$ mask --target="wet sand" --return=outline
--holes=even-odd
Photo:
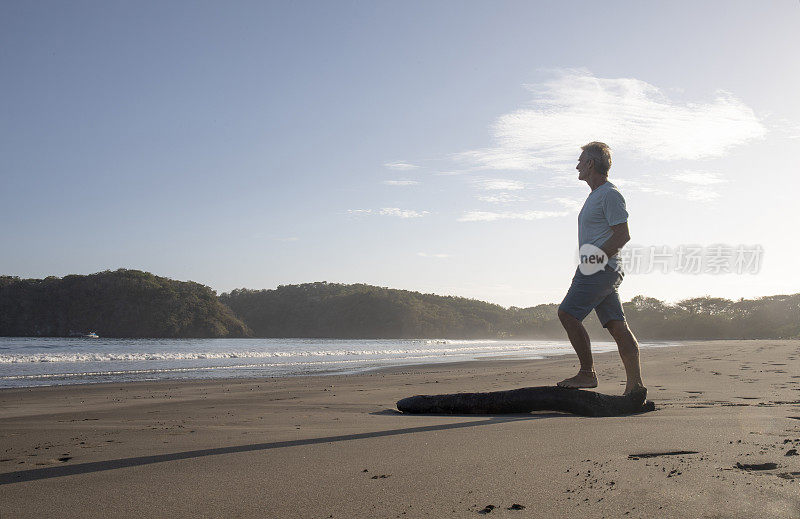
[[[152,382],[0,390],[0,517],[301,517],[305,518],[404,517],[800,517],[800,341],[711,341],[642,351],[643,373],[657,411],[628,417],[589,418],[557,413],[491,416],[407,416],[395,411],[395,401],[410,395],[508,389],[552,384],[577,370],[574,356],[529,361],[493,360],[387,369],[359,375],[302,377],[277,379]],[[596,355],[601,393],[622,394],[625,374],[616,353]]]

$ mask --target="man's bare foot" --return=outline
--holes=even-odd
[[[596,373],[592,370],[579,370],[577,375],[559,382],[556,384],[560,387],[569,388],[595,388],[598,384]]]
[[[624,391],[623,396],[630,396],[634,394],[644,393],[646,398],[647,391],[646,387],[640,384],[636,384],[634,385],[628,385]]]

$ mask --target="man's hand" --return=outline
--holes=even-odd
[[[613,233],[611,237],[603,244],[601,248],[609,258],[613,257],[630,239],[629,230],[627,222],[626,222],[612,226],[611,227]]]

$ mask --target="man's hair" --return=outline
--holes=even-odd
[[[608,172],[611,166],[612,162],[610,149],[606,143],[595,141],[582,146],[582,150],[586,152],[588,158],[594,159],[597,172],[605,176],[608,176]]]

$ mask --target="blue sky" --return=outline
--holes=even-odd
[[[707,294],[733,298],[800,292],[799,247],[794,232],[800,135],[799,2],[768,2],[608,2],[602,10],[590,2],[6,2],[0,5],[0,237],[0,273],[25,277],[87,273],[123,267],[204,283],[219,291],[315,281],[353,282],[477,298],[515,307],[561,301],[575,268],[577,210],[589,191],[574,169],[580,146],[591,139],[608,142],[615,156],[610,176],[627,199],[634,246],[759,245],[763,251],[758,274],[629,273],[620,289],[624,300],[642,294],[670,301]]]

